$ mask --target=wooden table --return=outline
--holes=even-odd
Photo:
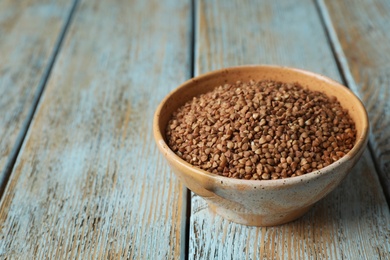
[[[28,0],[24,1],[0,0],[0,179],[1,183],[0,228],[0,259],[237,259],[390,259],[390,92],[390,0],[348,0],[208,1],[171,0],[167,1]],[[273,64],[298,67],[326,75],[345,84],[361,98],[368,110],[371,126],[369,145],[362,158],[342,185],[314,206],[310,212],[297,221],[277,227],[260,228],[238,225],[211,213],[202,199],[181,186],[157,150],[152,137],[152,118],[155,109],[164,96],[188,78],[219,68],[244,64]]]

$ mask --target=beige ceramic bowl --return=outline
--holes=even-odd
[[[158,147],[179,179],[192,191],[205,199],[212,210],[226,219],[242,224],[258,226],[269,226],[281,224],[291,221],[301,216],[309,210],[313,204],[331,192],[346,176],[362,154],[367,143],[368,135],[368,120],[366,111],[360,100],[347,88],[332,80],[320,75],[298,69],[270,66],[240,66],[214,71],[189,80],[168,95],[161,103],[157,109],[154,118],[154,136]],[[338,161],[320,170],[300,176],[274,180],[242,180],[229,178],[210,173],[193,166],[180,158],[168,147],[165,137],[165,130],[173,112],[193,97],[211,90],[215,87],[225,83],[233,83],[238,80],[249,81],[250,79],[257,80],[271,80],[285,82],[298,82],[303,86],[313,90],[321,91],[327,94],[336,96],[343,107],[348,109],[351,117],[356,122],[357,140],[352,150]]]

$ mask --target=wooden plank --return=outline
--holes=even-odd
[[[152,116],[157,105],[167,93],[190,76],[190,5],[189,1],[99,1],[85,1],[80,2],[43,96],[14,170],[0,209],[0,256],[23,259],[114,259],[122,258],[137,259],[177,259],[181,252],[181,226],[184,221],[181,210],[186,208],[181,185],[176,180],[154,144],[152,136]]]
[[[371,129],[370,136],[370,143],[375,157],[374,159],[378,166],[381,179],[389,202],[390,202],[390,92],[389,88],[390,80],[390,37],[389,33],[390,23],[390,2],[386,0],[367,1],[359,0],[352,5],[346,1],[324,1],[320,0],[319,5],[321,9],[340,63],[348,85],[358,94],[367,108],[369,116]]]
[[[192,209],[189,247],[190,259],[381,259],[389,258],[390,247],[388,235],[390,231],[390,214],[369,153],[367,151],[349,176],[338,188],[314,206],[307,215],[297,221],[276,227],[260,228],[239,225],[225,220],[209,211],[204,200],[192,194]],[[263,0],[244,4],[240,1],[199,1],[197,11],[196,74],[227,66],[256,63],[268,63],[298,67],[321,73],[340,81],[340,75],[315,5],[312,1],[267,1]]]
[[[6,182],[7,178],[26,132],[35,107],[42,90],[44,81],[57,46],[61,31],[66,22],[74,1],[64,1],[35,0],[21,1],[6,0],[0,2],[0,138],[0,197]]]

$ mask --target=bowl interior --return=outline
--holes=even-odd
[[[246,82],[252,79],[256,81],[265,80],[279,81],[289,83],[297,82],[304,87],[313,90],[320,91],[330,96],[336,96],[342,107],[348,109],[350,115],[356,124],[357,136],[354,148],[349,152],[350,157],[359,150],[359,144],[363,145],[367,135],[368,127],[368,122],[366,110],[359,99],[348,89],[339,83],[326,77],[306,71],[292,68],[268,66],[243,66],[229,68],[208,73],[189,80],[180,86],[166,97],[162,102],[156,112],[155,118],[157,126],[157,130],[166,143],[165,130],[173,112],[190,100],[195,96],[208,92],[218,86],[228,83],[233,83],[238,80]]]

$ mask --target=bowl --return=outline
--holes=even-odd
[[[188,80],[164,98],[155,112],[153,126],[154,137],[159,149],[180,181],[193,192],[203,198],[214,212],[231,221],[245,225],[258,226],[274,226],[292,221],[303,215],[318,201],[338,186],[351,170],[364,151],[368,138],[368,120],[367,113],[362,103],[349,89],[337,82],[324,76],[295,68],[272,66],[251,65],[226,68],[208,73]],[[173,112],[195,96],[211,91],[215,87],[228,83],[234,83],[238,80],[247,82],[251,79],[258,81],[263,80],[269,80],[292,83],[296,82],[312,90],[320,91],[328,95],[336,96],[342,107],[347,109],[356,126],[356,141],[353,148],[343,157],[337,161],[321,169],[299,176],[273,180],[247,180],[230,178],[207,172],[188,163],[175,154],[167,145],[165,130]]]

